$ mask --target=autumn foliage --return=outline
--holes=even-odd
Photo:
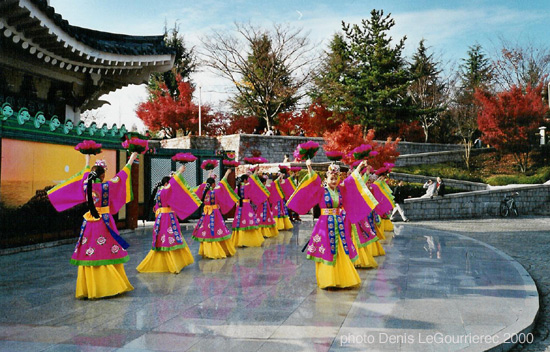
[[[342,160],[345,163],[350,164],[354,162],[353,156],[348,154],[355,148],[363,144],[370,144],[373,150],[379,153],[375,156],[368,159],[369,164],[376,170],[382,167],[385,162],[394,163],[398,155],[397,146],[399,142],[399,138],[395,140],[388,138],[385,143],[380,143],[374,140],[375,136],[375,129],[368,130],[367,135],[363,136],[363,130],[361,125],[350,125],[346,123],[342,123],[338,129],[325,132],[323,136],[325,143],[324,147],[325,151],[340,151],[346,154]]]
[[[193,103],[192,99],[194,88],[189,82],[185,81],[178,74],[177,79],[178,95],[172,96],[165,83],[160,83],[158,89],[150,91],[151,95],[149,100],[138,105],[136,112],[137,115],[151,131],[164,131],[168,137],[174,137],[178,129],[190,131],[197,134],[199,127],[199,108],[197,104]],[[201,106],[201,119],[202,129],[205,134],[209,132],[209,125],[214,116],[210,112],[209,106]]]
[[[528,155],[532,147],[530,140],[538,130],[548,109],[542,98],[542,82],[535,87],[529,86],[525,89],[518,86],[513,86],[508,90],[495,95],[479,90],[475,94],[476,102],[479,106],[478,123],[484,142],[505,153],[510,153],[514,155],[522,171],[526,172]]]
[[[283,134],[290,135],[294,131],[302,129],[307,136],[316,137],[321,137],[326,132],[336,129],[340,123],[333,119],[333,113],[325,108],[326,107],[318,103],[312,103],[307,109],[289,112],[280,113],[278,116],[278,128]]]

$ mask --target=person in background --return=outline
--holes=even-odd
[[[436,185],[433,181],[434,180],[429,179],[423,186],[424,190],[425,188],[427,193],[420,197],[421,198],[433,198],[433,197],[435,193]]]
[[[445,185],[440,177],[437,177],[436,182],[435,190],[434,195],[443,197],[445,194]]]
[[[289,155],[288,154],[284,154],[283,164],[284,163],[290,162],[289,157]]]
[[[395,188],[394,187],[393,193],[395,206],[392,212],[390,217],[390,221],[394,221],[395,219],[395,215],[398,211],[404,223],[409,221],[404,212],[403,207],[405,196],[403,188],[404,183],[401,179]]]

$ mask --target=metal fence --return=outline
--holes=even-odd
[[[197,160],[191,163],[187,163],[183,176],[191,187],[195,187],[207,180],[209,172],[204,170],[200,166],[204,160],[213,159],[218,160],[218,166],[213,170],[219,180],[225,171],[222,163],[223,155],[217,155],[214,150],[200,150],[178,149],[162,149],[153,154],[146,154],[143,162],[144,168],[144,191],[145,195],[144,200],[145,210],[141,220],[152,220],[152,212],[148,211],[152,202],[151,194],[156,184],[165,176],[169,176],[172,171],[176,171],[179,168],[180,164],[170,159],[179,152],[190,153],[196,156]],[[197,218],[201,215],[198,211],[189,218]]]

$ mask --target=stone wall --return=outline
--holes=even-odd
[[[219,148],[219,142],[217,138],[213,137],[201,136],[183,136],[170,139],[165,139],[160,141],[161,148],[172,149],[190,149],[211,150],[215,150]]]
[[[311,140],[323,145],[325,139],[318,137],[280,136],[267,136],[247,134],[226,135],[228,136],[212,137],[185,136],[161,141],[161,146],[165,148],[184,149],[207,149],[212,150],[220,148],[224,150],[232,150],[236,152],[239,160],[245,157],[252,156],[252,151],[259,151],[263,157],[273,162],[282,162],[286,153],[292,161],[292,155],[298,144]],[[397,166],[403,166],[438,162],[461,160],[462,150],[460,145],[402,142],[398,143],[398,150],[401,154],[397,161]],[[314,161],[319,162],[324,162],[328,161],[321,147]],[[377,141],[383,144],[384,141]]]
[[[450,144],[423,143],[406,142],[402,141],[398,145],[399,152],[403,155],[410,154],[414,154],[445,151],[462,150],[462,145]]]
[[[515,192],[520,193],[515,197],[520,216],[525,215],[547,215],[550,201],[550,185],[526,185],[499,189],[450,194],[443,197],[435,197],[432,199],[414,198],[405,200],[404,207],[405,214],[412,220],[433,220],[470,218],[493,217],[499,216],[499,208],[501,200],[508,194]]]
[[[471,191],[488,190],[488,184],[467,181],[451,179],[443,178],[442,179],[446,186],[466,191]],[[424,184],[429,178],[435,181],[436,177],[420,175],[416,175],[401,173],[392,172],[389,176],[393,179],[398,180],[402,180],[408,183],[419,183]]]
[[[298,145],[306,142],[310,140],[317,142],[321,146],[315,158],[315,162],[327,162],[328,160],[322,147],[325,141],[321,138],[290,136],[266,136],[258,135],[241,134],[237,135],[231,135],[218,137],[220,143],[220,147],[225,150],[234,150],[237,154],[238,159],[242,161],[242,158],[252,156],[252,151],[257,151],[261,152],[261,156],[272,162],[283,162],[285,154],[288,154],[291,161],[293,160],[293,153]]]
[[[397,167],[402,167],[414,165],[434,164],[447,162],[454,161],[462,161],[463,159],[464,152],[461,147],[460,149],[449,151],[432,152],[416,154],[401,154],[397,159],[395,163]],[[478,149],[471,149],[471,155],[473,156],[481,153],[490,152],[494,151],[494,148],[482,148]]]

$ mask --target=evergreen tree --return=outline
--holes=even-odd
[[[489,60],[480,45],[470,46],[467,59],[463,59],[458,71],[457,89],[450,113],[451,115],[457,136],[461,139],[465,149],[464,159],[468,169],[470,165],[470,152],[473,144],[474,136],[479,133],[477,121],[479,108],[476,105],[474,95],[477,89],[481,89],[490,93],[492,82],[492,68]]]
[[[344,83],[351,97],[349,108],[353,116],[352,122],[361,124],[365,131],[370,128],[383,129],[389,132],[396,131],[398,122],[409,119],[411,115],[411,101],[407,91],[411,81],[411,77],[402,54],[406,37],[404,37],[392,48],[391,43],[392,39],[387,34],[396,22],[389,15],[384,15],[383,11],[372,10],[370,19],[361,21],[361,26],[342,23],[348,44],[350,67],[344,78]]]
[[[318,101],[333,112],[333,118],[339,116],[349,114],[351,103],[351,97],[348,93],[345,82],[346,76],[350,68],[350,63],[347,43],[341,34],[335,34],[329,45],[329,49],[325,53],[319,71],[314,80],[314,87],[310,93],[312,100]]]
[[[430,128],[440,121],[440,116],[444,109],[444,97],[446,85],[441,82],[440,76],[441,70],[438,69],[438,64],[433,57],[433,54],[428,54],[428,51],[424,44],[424,39],[422,39],[417,50],[412,58],[412,62],[410,66],[410,71],[414,80],[409,88],[409,94],[415,106],[415,112],[416,118],[420,123],[424,132],[425,138],[425,142],[428,142],[429,132]]]
[[[297,87],[293,85],[293,80],[289,71],[285,64],[276,53],[273,47],[271,38],[265,33],[250,41],[250,52],[245,65],[243,65],[243,78],[240,84],[240,93],[230,100],[231,105],[237,114],[245,116],[257,116],[263,118],[265,124],[260,125],[270,127],[275,117],[279,113],[293,108],[298,101]]]
[[[172,97],[177,97],[179,93],[178,84],[178,75],[185,81],[190,81],[190,75],[195,71],[197,66],[194,48],[187,48],[184,39],[180,34],[179,30],[179,26],[176,22],[173,28],[169,30],[165,25],[164,31],[165,43],[167,47],[172,48],[175,52],[175,56],[174,65],[172,69],[163,73],[155,73],[151,74],[148,84],[149,92],[159,91],[161,82],[165,84]],[[150,98],[152,98],[153,94],[150,94]]]

